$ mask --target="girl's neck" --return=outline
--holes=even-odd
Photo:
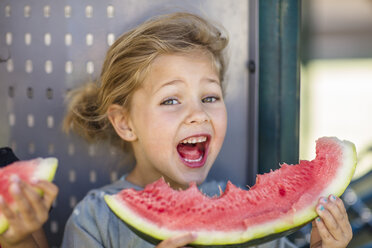
[[[173,189],[185,189],[188,187],[187,186],[179,184],[168,178],[160,174],[159,175],[155,175],[151,173],[142,171],[138,168],[140,167],[135,166],[133,170],[130,172],[126,178],[127,181],[131,183],[144,188],[146,185],[154,182],[160,178],[163,177],[166,182],[168,182]]]

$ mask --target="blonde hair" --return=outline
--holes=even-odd
[[[71,129],[89,141],[108,140],[113,144],[130,150],[130,146],[116,134],[107,117],[107,110],[110,105],[117,104],[122,106],[129,112],[131,97],[134,91],[139,88],[153,60],[160,54],[183,53],[189,53],[196,50],[201,50],[210,55],[222,83],[224,78],[226,63],[225,55],[223,51],[228,42],[227,36],[222,34],[220,29],[197,15],[186,13],[175,13],[156,17],[147,21],[119,37],[108,51],[102,69],[99,82],[95,83],[89,83],[78,89],[71,91],[68,97],[70,101],[64,121],[63,128],[67,133]]]

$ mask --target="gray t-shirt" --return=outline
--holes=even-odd
[[[62,248],[85,248],[83,247],[92,248],[100,247],[111,248],[142,248],[153,247],[155,246],[145,241],[139,237],[126,226],[109,208],[102,197],[106,194],[115,194],[126,188],[133,188],[141,191],[142,188],[127,181],[124,175],[120,180],[101,188],[90,191],[85,197],[74,209],[66,224],[62,246]],[[272,247],[283,248],[292,248],[296,247],[285,238],[283,238],[258,246],[260,248]],[[201,185],[200,187],[204,193],[211,196],[219,194],[218,182],[209,182]]]

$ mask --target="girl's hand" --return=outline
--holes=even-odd
[[[331,195],[327,198],[321,197],[318,204],[316,208],[319,217],[315,219],[312,223],[313,228],[311,233],[310,248],[316,248],[320,247],[324,248],[326,247],[339,248],[345,248],[352,239],[352,230],[349,222],[347,213],[342,200],[337,197]]]
[[[28,184],[21,180],[16,175],[11,178],[12,183],[9,190],[14,199],[15,209],[7,204],[0,195],[0,210],[7,219],[9,223],[9,227],[0,237],[0,243],[5,247],[14,247],[28,242],[27,244],[33,241],[32,233],[42,228],[42,225],[47,221],[50,208],[54,200],[58,193],[58,188],[54,184],[47,181],[36,181],[31,184],[33,185]],[[38,188],[44,192],[43,197],[33,188]]]
[[[192,233],[187,233],[185,234],[179,235],[168,239],[161,242],[156,248],[174,248],[183,247],[192,242],[197,238],[197,235]]]

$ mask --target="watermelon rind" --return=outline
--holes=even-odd
[[[52,181],[55,175],[58,165],[58,161],[57,159],[53,157],[48,157],[50,158],[46,158],[42,159],[40,163],[34,173],[34,177],[38,179],[39,180],[43,180]]]
[[[1,234],[7,230],[9,226],[9,224],[5,217],[2,215],[0,215],[0,234]]]
[[[317,217],[315,210],[319,198],[323,196],[327,197],[328,195],[332,194],[336,196],[341,196],[346,189],[350,182],[355,170],[357,162],[355,145],[348,141],[341,141],[334,137],[325,137],[335,141],[343,151],[341,160],[343,164],[338,167],[337,173],[332,179],[326,188],[321,191],[317,197],[312,196],[313,202],[306,207],[299,211],[294,211],[295,213],[291,215],[285,215],[281,218],[251,227],[244,231],[197,231],[198,236],[195,242],[189,245],[195,247],[245,247],[251,245],[256,245],[290,234]],[[144,219],[126,206],[124,202],[114,195],[105,195],[105,200],[112,211],[140,236],[150,242],[155,244],[161,241],[180,234],[185,232],[166,229]],[[307,198],[305,193],[299,200],[300,203],[302,198]]]
[[[58,161],[57,159],[53,157],[48,157],[50,158],[37,158],[41,161],[40,162],[37,167],[37,168],[34,172],[33,177],[34,179],[52,181],[54,178],[58,165]],[[7,220],[4,215],[0,214],[0,235],[5,232],[8,228],[9,224]],[[37,191],[41,194],[43,193],[39,190]]]

